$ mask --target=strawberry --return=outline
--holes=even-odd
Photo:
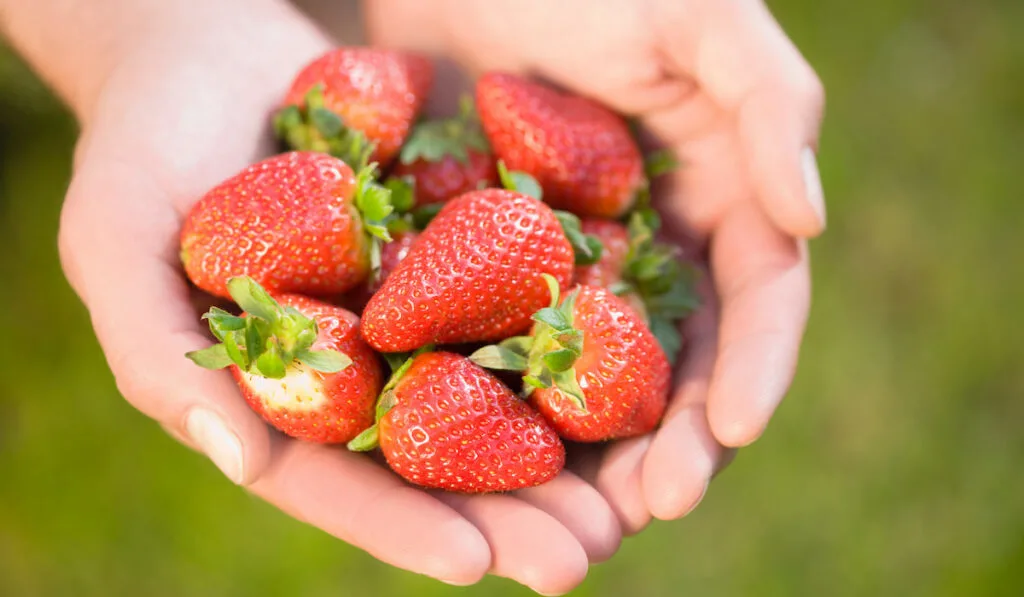
[[[512,74],[491,72],[478,79],[476,90],[476,100],[483,127],[496,155],[509,169],[525,172],[538,180],[550,206],[570,211],[582,217],[618,218],[628,210],[645,183],[641,153],[625,121],[602,105],[589,99],[561,92]]]
[[[620,299],[606,289],[589,286],[576,286],[559,305],[557,281],[546,277],[552,298],[551,305],[535,314],[531,335],[509,338],[499,344],[480,349],[469,357],[476,363],[490,368],[524,371],[524,385],[530,401],[565,440],[593,442],[641,435],[654,429],[665,410],[671,374],[670,364],[655,338],[638,315]]]
[[[417,485],[466,493],[509,491],[541,484],[555,477],[565,465],[565,449],[557,435],[542,417],[493,376],[463,356],[446,352],[426,352],[414,356],[397,370],[385,388],[378,406],[378,422],[348,445],[353,450],[369,450],[379,444],[389,466],[402,477]]]
[[[433,64],[427,57],[412,53],[386,49],[359,47],[341,47],[324,54],[307,65],[295,78],[283,101],[283,105],[273,119],[276,133],[290,148],[328,152],[353,164],[362,164],[364,160],[379,162],[385,168],[398,152],[425,102],[433,82]]]
[[[697,270],[684,261],[678,246],[656,240],[655,234],[660,226],[660,220],[654,211],[648,208],[633,212],[628,219],[628,226],[615,221],[585,220],[581,222],[581,231],[600,240],[604,248],[599,261],[591,265],[581,265],[576,268],[575,278],[576,284],[605,287],[616,294],[638,313],[658,339],[670,362],[674,362],[681,348],[682,340],[678,330],[679,323],[700,305],[696,292]]]
[[[357,176],[342,160],[316,152],[292,152],[275,156],[252,165],[212,189],[194,205],[185,220],[181,234],[181,257],[188,277],[200,288],[219,297],[228,297],[227,279],[248,274],[272,293],[295,292],[319,296],[343,292],[365,280],[369,274],[382,241],[390,239],[385,223],[392,211],[389,191],[373,183],[373,167],[364,168]]]
[[[380,359],[358,336],[358,317],[349,311],[299,295],[280,295],[277,301],[251,278],[237,277],[228,283],[231,296],[246,313],[240,318],[215,307],[204,316],[219,344],[185,355],[201,366],[212,369],[229,368],[249,405],[269,423],[289,436],[317,443],[345,443],[374,423],[374,406],[383,381]]]
[[[476,189],[496,186],[498,181],[495,160],[474,112],[471,100],[466,99],[458,116],[452,118],[426,121],[417,125],[402,148],[399,162],[393,172],[394,176],[411,181],[414,191],[415,205],[442,203],[451,198]]]
[[[526,195],[505,189],[486,189],[467,193],[449,201],[421,234],[407,256],[368,303],[362,317],[362,333],[367,342],[381,352],[404,352],[430,344],[481,342],[495,341],[528,330],[532,313],[547,303],[547,295],[540,281],[541,274],[550,274],[564,287],[570,284],[575,260],[574,248],[583,251],[586,247],[574,246],[566,236],[579,237],[578,220],[560,219],[548,206]],[[563,224],[570,229],[575,224],[575,233],[563,231]]]

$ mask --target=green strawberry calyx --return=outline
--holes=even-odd
[[[377,178],[378,168],[375,162],[362,167],[356,175],[356,187],[354,203],[361,216],[363,228],[368,239],[371,271],[371,281],[380,278],[382,244],[393,241],[392,233],[402,232],[402,226],[398,223],[402,216],[396,211],[395,200],[404,200],[400,190],[396,194],[394,185],[389,186],[380,184]]]
[[[654,151],[643,157],[644,174],[634,196],[633,207],[637,210],[650,209],[651,199],[651,185],[653,180],[677,169],[680,165],[674,154],[668,149]]]
[[[604,246],[596,236],[582,233],[580,218],[570,212],[559,210],[553,210],[564,232],[574,251],[576,265],[589,265],[599,262]],[[505,189],[515,191],[531,197],[539,201],[543,201],[543,191],[537,180],[527,173],[516,171],[509,171],[503,161],[499,160],[497,166],[500,181]]]
[[[527,396],[536,389],[557,388],[581,410],[586,411],[587,407],[584,393],[579,384],[574,365],[583,353],[583,331],[574,327],[574,311],[579,289],[571,291],[560,301],[559,285],[556,279],[548,274],[542,274],[551,294],[552,299],[550,305],[536,312],[532,317],[535,324],[531,336],[518,336],[506,339],[498,344],[486,346],[469,355],[470,360],[485,368],[523,372],[524,390]]]
[[[219,342],[207,348],[190,352],[184,355],[200,366],[210,369],[221,369],[234,364],[246,373],[277,379],[285,377],[289,368],[297,362],[322,373],[336,373],[348,367],[352,362],[348,356],[337,350],[312,350],[318,335],[317,322],[290,306],[283,306],[252,278],[243,276],[230,279],[227,284],[231,296],[247,316],[237,316],[214,306],[201,318],[208,322],[211,331]]]
[[[449,156],[464,164],[469,163],[470,151],[491,154],[491,148],[476,115],[472,98],[465,96],[460,100],[460,111],[458,115],[449,118],[424,120],[415,125],[404,145],[399,156],[401,163],[408,165],[420,160],[428,162],[438,162]]]
[[[363,452],[370,451],[379,446],[379,422],[396,404],[395,389],[411,367],[416,357],[433,350],[433,345],[427,345],[411,353],[393,353],[383,355],[392,369],[392,374],[382,390],[375,407],[375,423],[348,442],[347,447],[350,451]]]
[[[282,108],[274,115],[272,124],[276,135],[290,149],[327,153],[340,158],[355,169],[360,169],[368,163],[376,144],[370,141],[364,132],[347,127],[340,115],[325,106],[322,83],[312,87],[306,94],[302,105],[289,105]]]
[[[657,212],[649,207],[635,210],[628,216],[629,249],[620,280],[608,289],[618,296],[625,297],[632,295],[638,296],[644,307],[643,315],[650,329],[660,343],[670,362],[674,363],[682,346],[682,339],[678,327],[680,322],[700,306],[700,300],[696,288],[700,274],[696,268],[683,260],[678,247],[656,240],[655,235],[661,225]]]

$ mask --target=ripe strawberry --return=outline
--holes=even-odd
[[[398,152],[410,130],[428,95],[433,82],[433,63],[427,58],[417,54],[394,50],[360,47],[343,47],[332,50],[308,64],[295,78],[274,121],[276,133],[290,148],[328,152],[354,165],[363,163],[364,158],[386,167]]]
[[[430,344],[495,341],[528,330],[531,314],[547,303],[547,294],[540,282],[541,273],[553,275],[561,285],[569,286],[574,265],[574,252],[557,216],[547,205],[520,193],[502,189],[487,189],[467,193],[449,201],[422,233],[408,255],[369,302],[363,314],[362,333],[367,342],[381,352],[404,352]]]
[[[181,256],[187,275],[200,288],[219,297],[228,297],[227,280],[234,276],[249,275],[272,293],[295,292],[319,296],[343,292],[366,279],[371,270],[372,258],[381,240],[390,239],[385,224],[391,212],[390,193],[372,182],[373,168],[365,168],[357,175],[340,159],[314,152],[293,152],[275,156],[250,166],[212,189],[193,206],[184,223],[181,235]]]
[[[537,179],[544,191],[547,201],[552,207],[568,210],[582,217],[616,218],[624,214],[634,202],[637,194],[645,184],[643,162],[640,152],[624,120],[603,106],[589,99],[561,92],[512,74],[493,72],[480,77],[476,89],[476,101],[484,129],[497,157],[510,169],[524,172]]]
[[[565,449],[557,435],[542,417],[493,376],[463,356],[445,352],[428,352],[414,356],[398,369],[385,388],[378,409],[378,423],[348,445],[355,450],[370,450],[378,443],[390,467],[405,479],[420,486],[469,493],[509,491],[541,484],[555,477],[565,465]]]
[[[486,347],[471,355],[471,360],[485,367],[524,371],[524,383],[530,400],[565,440],[593,442],[639,435],[651,431],[661,418],[666,405],[671,373],[668,359],[640,317],[620,299],[605,289],[579,285],[558,305],[558,284],[547,278],[553,299],[550,307],[538,311],[533,318],[536,322],[530,336],[513,337],[493,346]]]
[[[399,162],[392,175],[412,181],[416,205],[441,203],[471,190],[497,186],[498,176],[493,155],[476,117],[470,100],[464,102],[459,115],[449,119],[425,121],[417,125],[402,149]]]
[[[634,211],[629,217],[628,226],[615,221],[584,220],[581,225],[582,231],[599,239],[605,248],[596,264],[577,266],[575,276],[576,284],[598,286],[611,290],[637,312],[658,339],[670,362],[674,362],[681,348],[682,340],[678,330],[679,323],[700,305],[696,292],[697,270],[686,262],[677,246],[656,240],[655,234],[660,226],[658,215],[650,208]]]
[[[374,422],[374,406],[383,381],[380,359],[358,336],[358,317],[347,310],[298,295],[280,295],[277,301],[251,278],[238,277],[227,283],[233,298],[247,314],[238,317],[214,307],[205,315],[212,332],[222,343],[186,355],[200,366],[213,369],[229,367],[248,404],[270,424],[289,436],[317,443],[342,443],[350,441]]]

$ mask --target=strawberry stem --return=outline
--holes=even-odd
[[[571,400],[581,410],[587,410],[584,393],[578,382],[574,365],[583,352],[583,332],[573,326],[574,312],[578,289],[570,293],[560,302],[558,281],[548,274],[543,274],[552,296],[551,305],[536,312],[532,318],[536,323],[531,336],[520,336],[507,339],[498,344],[484,347],[476,351],[469,357],[471,361],[485,368],[523,372],[524,389],[527,396],[535,389],[557,388]]]
[[[302,105],[291,105],[281,108],[275,115],[272,123],[276,136],[290,149],[328,153],[343,160],[354,169],[360,169],[367,164],[375,148],[375,143],[370,142],[363,132],[346,126],[342,118],[324,105],[323,86],[319,84],[310,89],[305,96]]]
[[[400,153],[400,161],[404,164],[410,164],[419,160],[430,162],[439,162],[449,155],[464,164],[469,163],[469,152],[490,153],[491,149],[487,139],[483,132],[475,111],[472,98],[464,95],[460,102],[460,114],[450,118],[425,120],[414,126]]]
[[[312,369],[326,373],[335,373],[348,367],[352,361],[346,354],[335,350],[312,350],[318,334],[318,328],[314,319],[307,317],[294,308],[280,305],[266,290],[251,278],[244,276],[228,280],[228,290],[232,297],[248,316],[240,317],[215,307],[201,317],[208,322],[211,332],[221,342],[207,348],[190,352],[184,355],[200,366],[210,369],[221,369],[234,364],[247,373],[277,379],[285,377],[289,368],[298,362]]]

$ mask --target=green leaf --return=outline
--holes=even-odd
[[[468,163],[470,149],[482,153],[490,153],[490,148],[473,108],[472,98],[465,96],[460,103],[460,114],[450,118],[424,120],[415,126],[403,146],[399,157],[402,164],[410,164],[419,160],[430,162],[436,162],[450,156],[463,163]]]
[[[352,364],[352,360],[348,355],[336,350],[308,350],[300,352],[295,356],[297,360],[315,370],[326,373],[336,373],[345,369]]]
[[[383,392],[375,407],[375,419],[378,421],[382,419],[395,405],[397,400],[393,389]]]
[[[682,337],[677,324],[666,318],[662,317],[652,317],[650,323],[650,329],[652,333],[658,341],[669,360],[670,364],[674,365],[677,359],[682,346]]]
[[[520,371],[525,371],[528,367],[528,362],[526,357],[500,345],[485,346],[479,349],[470,355],[469,359],[476,364],[489,369]]]
[[[408,361],[410,355],[406,352],[401,353],[383,353],[382,355],[389,366],[389,369],[393,372],[395,371]]]
[[[248,370],[252,360],[258,358],[264,350],[266,334],[269,334],[268,326],[265,321],[251,318],[251,321],[247,321],[247,326],[242,337],[230,339],[235,343],[235,349],[242,350],[240,346],[244,346],[244,355],[242,358],[245,363],[244,368]],[[233,350],[229,344],[229,346],[229,353]],[[229,338],[225,338],[225,343],[228,343]]]
[[[280,349],[272,340],[266,350],[257,359],[255,363],[258,373],[268,378],[279,379],[285,377],[287,368],[281,354]]]
[[[248,276],[232,277],[227,284],[229,293],[234,301],[249,315],[274,323],[280,319],[281,307],[262,286]]]
[[[234,363],[232,358],[228,355],[224,344],[217,344],[200,350],[188,352],[185,356],[201,367],[215,370],[224,368]]]
[[[608,286],[607,290],[617,296],[622,296],[634,291],[633,284],[620,280],[614,282]]]
[[[445,204],[441,203],[432,203],[416,207],[412,212],[413,225],[417,230],[424,230],[427,226],[437,215],[443,208]]]
[[[347,447],[349,450],[357,452],[365,452],[370,451],[378,447],[379,443],[379,425],[375,423],[348,442]]]
[[[545,324],[557,331],[567,331],[572,329],[572,325],[563,312],[556,308],[548,307],[537,311],[532,317],[533,320],[539,323]]]
[[[340,136],[345,128],[344,124],[340,116],[328,109],[320,107],[309,108],[309,118],[311,123],[320,134],[326,138]]]
[[[391,191],[387,188],[381,186],[375,183],[370,183],[365,185],[357,201],[357,206],[366,220],[374,222],[381,222],[386,218],[394,211],[394,207],[391,202]]]
[[[282,139],[286,137],[289,131],[302,125],[302,114],[300,108],[294,105],[288,105],[278,111],[273,118],[273,128],[276,136]]]
[[[497,166],[500,181],[505,189],[512,190],[531,197],[539,201],[543,201],[543,191],[538,181],[530,175],[526,173],[518,171],[509,171],[503,161],[499,159]]]
[[[560,286],[558,281],[553,275],[546,273],[542,273],[541,276],[545,283],[548,289],[550,298],[549,306],[553,308],[558,306],[560,291]]]
[[[532,336],[514,336],[501,341],[499,344],[502,348],[524,357],[528,356],[535,340]]]
[[[378,224],[365,223],[364,227],[368,234],[385,242],[391,242],[393,239],[387,226]]]
[[[670,172],[676,169],[680,165],[674,154],[669,150],[659,150],[651,153],[645,156],[644,163],[645,173],[648,179],[653,179]]]
[[[556,374],[572,368],[575,362],[580,355],[579,351],[572,350],[568,348],[561,349],[546,353],[543,357],[543,362],[547,368]]]
[[[551,382],[543,380],[537,376],[527,375],[523,377],[524,383],[529,386],[533,388],[542,389],[546,389],[551,387]]]
[[[391,176],[385,182],[385,187],[390,193],[390,202],[396,212],[401,213],[405,213],[411,210],[415,205],[415,201],[414,188],[415,180],[412,176],[397,177]]]
[[[582,232],[580,219],[575,215],[565,211],[555,210],[555,214],[567,239],[573,247],[576,265],[586,265],[595,263],[600,260],[603,250],[603,246],[599,239],[591,235],[586,235]]]
[[[571,399],[576,406],[583,411],[587,411],[586,399],[583,391],[578,382],[575,370],[571,368],[564,371],[553,373],[553,383],[561,392]]]
[[[251,359],[254,353],[244,349],[239,344],[239,340],[245,340],[246,337],[235,331],[224,336],[223,343],[226,355],[237,365],[244,370],[248,370],[251,364]],[[259,355],[258,351],[254,354]]]
[[[566,332],[559,333],[554,336],[555,341],[564,348],[573,352],[578,356],[583,352],[583,331],[576,329],[572,329]]]

